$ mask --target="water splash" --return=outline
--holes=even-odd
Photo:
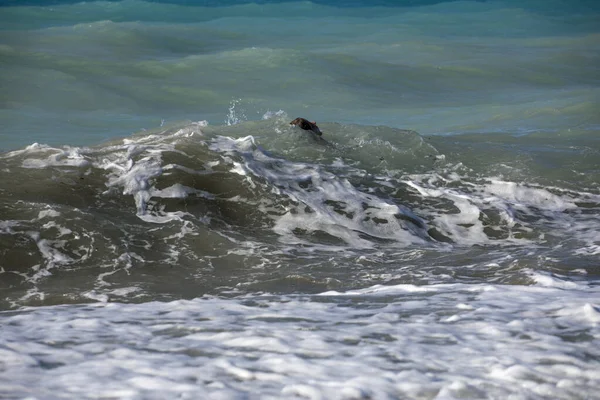
[[[245,110],[243,109],[236,110],[236,106],[240,105],[241,99],[233,99],[230,103],[229,111],[225,123],[229,126],[238,124],[247,120],[247,118],[245,114]]]

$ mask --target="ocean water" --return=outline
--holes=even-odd
[[[207,1],[173,0],[73,1],[0,0],[0,397],[10,399],[281,399],[600,399],[600,2],[549,0],[437,1],[433,0]],[[318,122],[321,138],[288,123],[298,116]]]

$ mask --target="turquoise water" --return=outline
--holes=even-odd
[[[503,132],[513,134],[543,131],[562,133],[599,128],[598,113],[598,6],[593,2],[462,2],[390,3],[386,6],[345,7],[329,2],[270,2],[263,4],[228,2],[226,6],[196,6],[127,0],[120,2],[55,3],[47,6],[2,7],[0,11],[0,73],[2,77],[2,149],[11,150],[33,143],[89,145],[159,126],[161,121],[206,120],[213,124],[224,124],[233,101],[244,120],[259,120],[265,112],[283,110],[291,115],[304,115],[318,121],[380,125],[416,130],[422,134]]]
[[[0,397],[19,398],[412,399],[592,399],[600,390],[600,305],[598,293],[600,268],[600,3],[594,1],[284,1],[31,1],[0,1]],[[289,124],[298,116],[318,123],[322,137]]]

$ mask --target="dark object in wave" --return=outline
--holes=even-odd
[[[311,131],[316,134],[320,136],[322,135],[322,133],[319,128],[316,124],[316,122],[311,122],[304,118],[297,118],[290,122],[290,126],[291,125],[299,126],[302,129]]]

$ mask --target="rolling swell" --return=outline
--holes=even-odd
[[[372,247],[372,241],[399,238],[409,243],[428,240],[423,223],[405,207],[359,191],[346,179],[335,175],[335,170],[344,170],[343,165],[327,168],[309,162],[316,143],[291,129],[282,119],[213,129],[196,123],[132,137],[92,148],[55,148],[37,144],[3,155],[2,207],[5,218],[2,228],[2,259],[7,285],[16,297],[29,304],[81,301],[81,296],[93,297],[109,288],[113,295],[121,294],[142,299],[144,291],[190,297],[213,291],[222,284],[227,287],[240,274],[239,281],[246,283],[254,265],[279,264],[268,253],[281,253],[279,242],[302,247]],[[257,144],[253,136],[235,138],[250,131],[270,145],[284,147],[297,141],[295,161],[279,158]],[[68,286],[71,278],[78,283],[72,293],[51,292],[58,286],[45,284],[58,278]],[[298,226],[303,215],[317,214],[321,217],[315,226]],[[412,232],[400,235],[393,230],[379,228],[386,218],[397,228],[406,227]],[[332,144],[323,144],[315,153],[332,161]],[[344,206],[342,196],[355,196],[361,203]],[[291,156],[292,147],[281,152]],[[331,191],[331,200],[324,191]]]
[[[36,144],[2,155],[1,204],[4,220],[0,226],[0,261],[6,297],[1,307],[78,302],[88,299],[132,301],[196,297],[206,293],[224,295],[258,291],[307,292],[350,288],[379,282],[426,283],[498,277],[498,282],[527,283],[527,270],[541,268],[537,257],[527,259],[528,247],[568,249],[548,251],[558,262],[544,262],[543,268],[565,272],[592,269],[589,259],[600,250],[589,228],[597,222],[599,203],[598,186],[591,180],[583,192],[559,183],[568,176],[531,179],[538,156],[514,160],[501,144],[488,142],[481,158],[477,151],[481,143],[464,138],[423,138],[414,132],[382,127],[319,123],[326,139],[322,141],[288,125],[289,116],[279,112],[262,121],[226,126],[187,123],[88,148],[67,147],[57,148]],[[507,246],[517,258],[506,257]],[[473,261],[464,267],[464,256]],[[397,265],[392,275],[389,265]]]

